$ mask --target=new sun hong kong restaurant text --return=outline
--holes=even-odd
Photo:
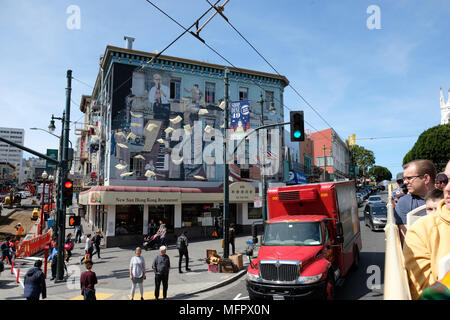
[[[84,207],[85,216],[93,227],[102,230],[108,246],[140,243],[143,234],[147,234],[149,219],[164,221],[168,229],[168,241],[173,240],[183,228],[188,228],[190,238],[205,237],[212,233],[215,218],[222,215],[223,199],[224,165],[217,162],[195,161],[217,142],[210,137],[195,140],[198,134],[202,137],[224,133],[224,71],[226,66],[162,55],[152,60],[156,54],[109,46],[101,58],[99,71],[93,91],[89,96],[83,95],[80,109],[85,115],[85,128],[79,131],[80,138],[79,143],[81,176],[92,177],[79,197],[79,203]],[[228,67],[230,73],[229,102],[241,101],[240,108],[242,116],[234,111],[230,127],[236,136],[265,124],[279,123],[284,121],[283,92],[289,81],[283,76],[250,70]],[[245,168],[236,161],[230,167],[230,223],[236,223],[238,232],[249,231],[253,222],[261,219],[261,209],[254,206],[255,197],[259,192],[261,177],[259,163],[265,159],[250,161],[251,148],[248,142],[244,147]],[[267,142],[267,150],[276,155],[280,165],[278,172],[270,176],[271,182],[284,182],[283,153],[271,149],[274,145],[283,146],[283,136],[279,135]],[[215,151],[211,156],[217,159],[223,158],[219,151]],[[177,148],[181,145],[190,145],[190,148]],[[246,169],[247,175],[241,175],[242,169]],[[174,161],[174,154],[178,155],[178,161]],[[264,108],[264,120],[260,109]],[[276,112],[269,112],[272,106]],[[262,96],[264,103],[258,102]]]

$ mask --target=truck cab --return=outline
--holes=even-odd
[[[263,239],[256,259],[251,262],[247,272],[247,288],[250,299],[329,299],[333,299],[336,282],[349,271],[350,267],[358,264],[361,241],[354,183],[350,182],[341,183],[327,183],[274,188],[268,190],[268,206],[269,218],[265,223]]]

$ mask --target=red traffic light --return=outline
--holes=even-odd
[[[64,185],[65,187],[65,188],[69,189],[73,187],[73,183],[70,181],[66,181]]]

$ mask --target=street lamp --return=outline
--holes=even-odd
[[[52,119],[48,127],[51,132],[54,132],[56,128],[55,126],[55,122],[54,121],[52,117]],[[53,115],[51,116],[53,117]]]
[[[44,220],[44,214],[45,196],[45,188],[46,180],[48,177],[48,175],[46,171],[44,170],[43,174],[42,172],[43,186],[42,192],[41,209],[40,220],[38,229],[38,233],[40,236],[43,232]]]
[[[262,217],[264,221],[267,219],[267,185],[266,181],[265,172],[264,161],[265,155],[260,155],[261,169],[260,171],[261,175],[262,195]],[[269,101],[263,99],[262,93],[261,93],[259,102],[261,106],[261,125],[263,126],[265,125],[264,120],[264,102],[268,102]],[[273,102],[274,101],[270,101],[269,112],[270,114],[274,114],[276,113],[276,109]],[[262,147],[263,151],[266,149]],[[264,143],[266,139],[263,139]]]

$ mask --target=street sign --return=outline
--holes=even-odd
[[[58,166],[54,163],[50,163],[47,159],[46,164],[46,172],[53,175],[55,174],[57,167]],[[56,149],[47,149],[46,155],[53,159],[58,160],[58,150]]]

